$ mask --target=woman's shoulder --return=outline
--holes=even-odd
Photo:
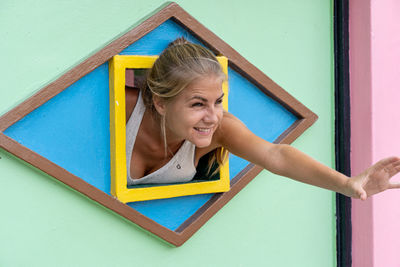
[[[225,143],[221,140],[232,138],[232,135],[236,135],[239,131],[243,130],[247,130],[247,128],[244,123],[243,123],[236,117],[232,114],[228,112],[224,112],[224,114],[219,127],[218,128],[215,134],[215,142],[220,143],[218,144]]]
[[[217,146],[221,146],[227,148],[228,150],[238,145],[242,145],[252,140],[257,137],[250,131],[242,121],[232,114],[225,111],[220,125],[215,133],[214,139],[213,143]]]
[[[125,89],[125,100],[126,118],[126,122],[128,121],[136,105],[139,95],[139,89],[135,87],[130,87],[126,86]]]

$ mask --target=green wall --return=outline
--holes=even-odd
[[[335,205],[333,193],[296,182],[264,172],[255,179],[180,248],[174,248],[83,196],[10,155],[0,149],[0,211],[0,266],[308,266],[335,266]],[[315,0],[289,1],[262,0],[247,2],[237,1],[184,0],[176,2],[318,115],[320,119],[292,145],[329,166],[334,166],[334,148],[332,2]],[[114,1],[96,0],[1,0],[0,5],[0,49],[2,57],[0,95],[0,115],[7,111],[99,49],[137,24],[165,2],[153,0],[118,0]]]

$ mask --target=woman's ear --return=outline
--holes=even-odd
[[[165,116],[166,112],[166,104],[165,100],[164,100],[158,96],[154,95],[153,94],[152,100],[153,98],[153,103],[155,108],[160,115]]]

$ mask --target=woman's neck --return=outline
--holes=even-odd
[[[165,152],[165,147],[164,138],[161,128],[161,118],[152,114],[147,108],[143,116],[142,125],[142,129],[146,135],[152,142],[147,144],[149,145],[151,150],[156,151],[161,150]],[[167,141],[167,154],[170,154],[174,155],[178,151],[182,144],[186,140],[179,138],[174,137],[166,126],[166,133],[165,133]]]

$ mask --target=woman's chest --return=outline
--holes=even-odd
[[[171,157],[165,157],[165,153],[153,152],[155,151],[149,151],[146,147],[142,147],[139,145],[135,146],[134,150],[133,148],[130,164],[130,177],[133,179],[137,179],[141,178],[158,170],[167,164],[171,159]]]
[[[165,149],[157,150],[151,149],[144,144],[146,143],[139,143],[135,144],[132,154],[129,166],[130,176],[133,179],[138,179],[146,176],[148,180],[150,174],[159,176],[160,175],[168,177],[171,175],[184,176],[190,176],[196,171],[196,167],[199,160],[200,159],[195,157],[196,147],[187,141],[184,141],[177,150],[167,150],[167,155],[165,155]]]

